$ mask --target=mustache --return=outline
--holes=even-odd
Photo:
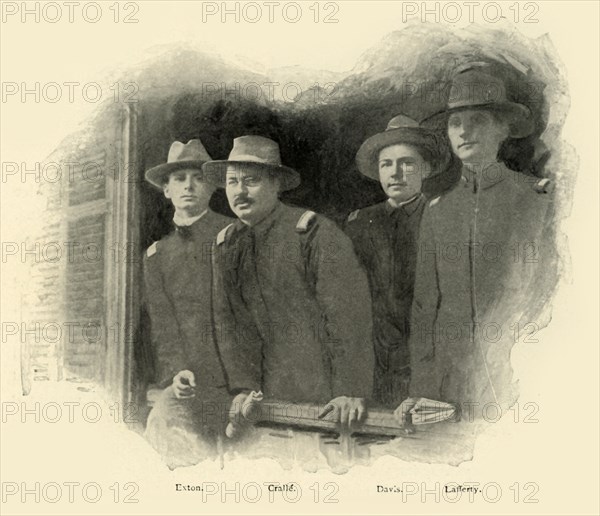
[[[233,202],[233,206],[236,206],[240,204],[251,204],[255,201],[246,196],[238,196],[236,197],[235,197]]]

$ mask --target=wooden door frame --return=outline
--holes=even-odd
[[[136,399],[132,389],[133,381],[134,341],[138,333],[140,306],[140,284],[141,273],[139,183],[141,177],[138,150],[138,107],[136,103],[127,103],[120,113],[120,125],[121,135],[118,156],[118,166],[111,181],[110,197],[106,236],[107,246],[113,249],[113,261],[107,269],[106,293],[107,349],[105,364],[104,386],[110,402],[119,402],[123,417],[132,411],[125,408]]]

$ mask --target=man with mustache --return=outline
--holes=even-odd
[[[425,202],[421,189],[423,180],[438,163],[442,152],[432,132],[420,127],[418,122],[404,115],[398,115],[390,120],[385,131],[368,138],[361,146],[356,157],[359,171],[368,178],[379,181],[388,199],[382,203],[352,212],[348,218],[345,230],[352,240],[357,254],[368,275],[373,303],[374,343],[375,361],[373,398],[379,404],[386,407],[395,407],[407,397],[410,374],[410,363],[408,346],[410,309],[412,302],[416,263],[418,233]]]
[[[148,248],[144,261],[145,303],[150,318],[152,348],[155,365],[155,384],[164,389],[149,415],[145,436],[171,467],[195,464],[212,453],[220,428],[218,418],[211,416],[219,412],[219,404],[226,406],[229,400],[224,377],[212,333],[205,329],[212,327],[211,283],[212,271],[210,259],[206,259],[206,254],[218,232],[232,220],[209,209],[208,204],[215,187],[205,181],[201,168],[202,164],[211,159],[200,141],[196,139],[185,144],[175,141],[170,148],[167,163],[154,167],[146,172],[146,180],[164,193],[174,206],[174,231]]]
[[[281,164],[278,143],[260,136],[243,136],[236,139],[228,160],[208,162],[202,168],[215,186],[225,186],[228,201],[239,220],[221,232],[216,239],[215,268],[216,286],[215,317],[218,343],[230,390],[239,405],[251,391],[262,391],[265,398],[289,402],[304,402],[324,405],[321,416],[329,415],[347,426],[364,417],[366,411],[365,398],[371,394],[373,359],[370,299],[367,280],[354,254],[350,240],[333,222],[313,212],[280,203],[279,193],[299,186],[300,176],[296,171]]]

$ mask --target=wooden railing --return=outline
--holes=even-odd
[[[331,432],[354,433],[395,437],[409,435],[418,430],[429,430],[436,426],[435,424],[418,425],[414,426],[410,419],[401,422],[395,417],[393,409],[373,408],[368,409],[366,416],[362,421],[354,424],[349,428],[343,428],[335,419],[332,413],[320,418],[324,405],[285,402],[276,400],[263,400],[241,411],[238,417],[233,421],[241,426],[254,424],[262,426],[268,426],[272,425],[289,427],[301,430]],[[157,389],[148,389],[147,394],[148,405],[153,405],[161,391]],[[229,406],[225,410],[229,413]]]

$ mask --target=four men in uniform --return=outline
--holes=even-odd
[[[281,163],[277,142],[256,135],[236,138],[228,160],[212,161],[198,140],[173,144],[168,163],[147,171],[146,179],[162,189],[175,206],[176,231],[148,249],[145,267],[147,303],[152,325],[152,339],[158,363],[158,383],[166,389],[149,417],[147,434],[157,449],[172,452],[168,428],[177,428],[197,443],[210,447],[223,430],[223,417],[210,417],[205,404],[215,402],[223,405],[241,406],[251,391],[262,391],[265,397],[282,401],[324,404],[322,415],[333,412],[342,425],[351,425],[365,416],[367,398],[382,406],[395,407],[401,421],[420,396],[453,403],[494,401],[506,406],[512,404],[510,350],[513,342],[507,335],[511,316],[527,307],[527,290],[538,278],[541,232],[548,203],[518,174],[498,160],[498,150],[504,139],[524,137],[532,131],[531,115],[525,106],[508,100],[503,81],[481,65],[465,66],[454,80],[459,92],[466,83],[486,84],[490,87],[452,101],[443,113],[452,150],[463,163],[462,183],[443,196],[428,203],[421,192],[422,180],[449,162],[433,132],[404,114],[393,118],[385,131],[366,140],[356,155],[360,173],[379,181],[389,199],[382,203],[351,213],[343,233],[332,221],[309,210],[287,206],[279,200],[280,193],[300,185],[300,174]],[[224,188],[231,208],[238,218],[234,222],[209,210],[207,201],[216,187]],[[498,325],[499,339],[482,338],[482,330],[493,323]],[[443,254],[453,245],[461,246],[461,256],[451,261]],[[444,335],[452,324],[467,332],[451,340]],[[495,246],[495,259],[491,258],[489,246]],[[212,259],[205,259],[208,244]]]

